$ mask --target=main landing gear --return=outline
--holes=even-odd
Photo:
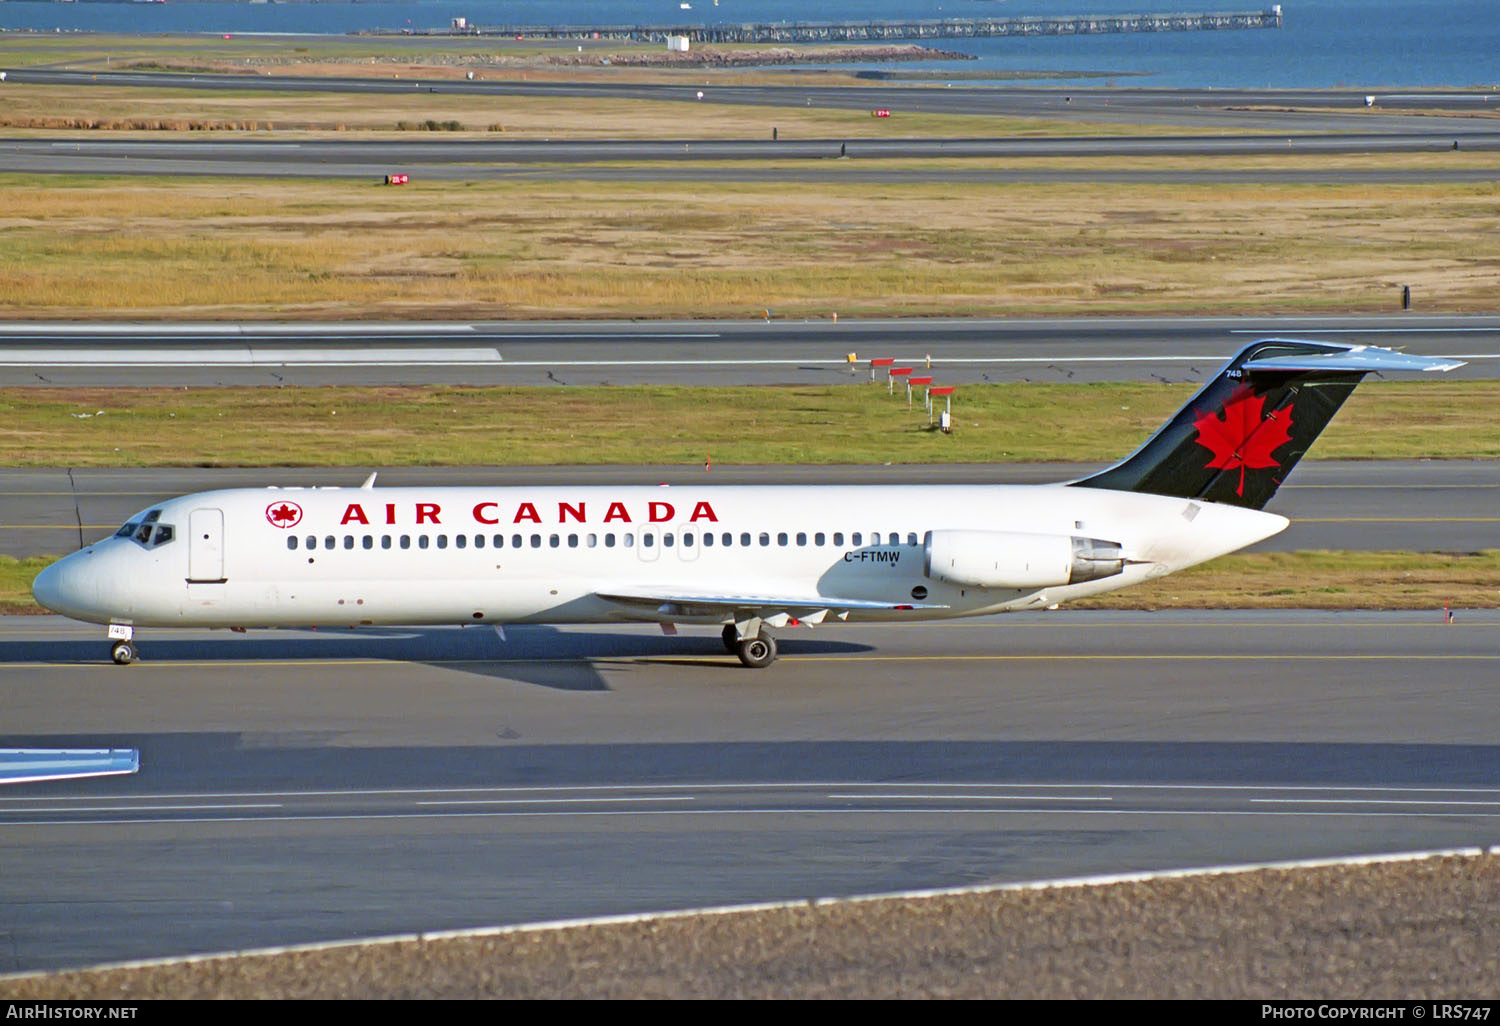
[[[133,643],[133,628],[127,625],[111,624],[108,629],[108,637],[112,639],[111,650],[111,658],[118,665],[128,665],[138,657],[138,653]]]
[[[723,643],[727,651],[737,655],[743,665],[750,668],[759,669],[771,665],[777,657],[777,647],[774,637],[756,623],[753,635],[742,637],[736,624],[726,624],[722,633]]]

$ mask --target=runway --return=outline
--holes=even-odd
[[[167,497],[220,488],[277,485],[358,485],[371,470],[379,470],[379,486],[485,484],[525,485],[530,484],[751,484],[1044,483],[1070,480],[1098,468],[1096,464],[810,467],[717,467],[706,476],[702,467],[519,467],[275,469],[163,468],[135,469],[0,469],[0,499],[5,515],[0,527],[0,554],[19,558],[69,552],[112,533],[132,515]],[[1293,519],[1290,528],[1247,551],[1329,549],[1469,552],[1500,547],[1500,463],[1489,461],[1308,461],[1301,465],[1267,508]]]
[[[1244,131],[1286,131],[1290,120],[1310,132],[1399,131],[1421,126],[1425,117],[1479,113],[1500,106],[1500,92],[1482,88],[1453,90],[1273,89],[1177,89],[1121,88],[1089,89],[1003,85],[905,84],[887,79],[876,84],[827,86],[812,84],[726,85],[634,83],[603,80],[541,81],[489,80],[481,72],[476,80],[282,75],[225,75],[152,72],[73,71],[43,68],[6,68],[10,82],[78,86],[270,92],[330,92],[378,95],[422,93],[453,96],[635,99],[693,104],[815,108],[867,111],[883,107],[894,112],[982,114],[1220,129],[1232,126]],[[895,72],[866,72],[866,77],[901,75]]]
[[[885,356],[933,372],[945,384],[996,381],[1203,381],[1253,338],[1283,336],[1380,345],[1468,361],[1449,378],[1490,378],[1500,375],[1500,316],[1402,314],[1293,317],[1220,317],[891,319],[785,320],[732,321],[560,322],[134,324],[18,322],[0,325],[0,385],[127,387],[229,385],[435,384],[560,386],[613,384],[722,385],[836,384],[869,379],[868,359]]]
[[[49,617],[0,619],[0,682],[7,710],[0,745],[139,747],[139,776],[16,787],[0,792],[2,969],[36,969],[178,953],[641,910],[1260,860],[1494,843],[1500,830],[1500,714],[1493,700],[1500,616],[1474,613],[1447,627],[1438,615],[1304,612],[1112,614],[1061,612],[935,625],[782,631],[783,657],[770,672],[746,672],[721,651],[715,631],[689,629],[673,640],[642,628],[513,629],[505,646],[484,629],[224,633],[141,632],[144,662],[126,669],[107,664],[101,631]]]
[[[1471,125],[1425,127],[1388,133],[1187,136],[898,139],[732,140],[695,139],[568,141],[379,140],[137,139],[106,140],[78,139],[0,140],[0,171],[18,174],[187,175],[380,179],[393,172],[407,173],[414,181],[510,179],[652,181],[747,181],[1036,183],[1053,182],[1317,184],[1364,183],[1493,182],[1498,174],[1494,167],[1356,168],[1084,168],[956,166],[866,166],[868,161],[972,161],[1045,158],[1290,157],[1500,151],[1500,132]]]

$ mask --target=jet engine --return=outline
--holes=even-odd
[[[928,531],[924,545],[924,574],[933,579],[964,586],[1023,590],[1067,585],[1104,578],[1121,573],[1126,561],[1119,543],[1100,539],[1048,534],[970,530]]]

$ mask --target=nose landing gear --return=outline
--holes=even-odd
[[[111,624],[108,629],[108,636],[112,641],[110,653],[114,663],[121,665],[128,665],[138,657],[138,653],[133,643],[133,628],[129,625]]]

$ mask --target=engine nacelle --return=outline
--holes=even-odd
[[[969,530],[928,531],[924,547],[924,574],[930,578],[964,586],[1026,590],[1067,585],[1108,577],[1121,573],[1126,562],[1118,542],[1062,535]]]

